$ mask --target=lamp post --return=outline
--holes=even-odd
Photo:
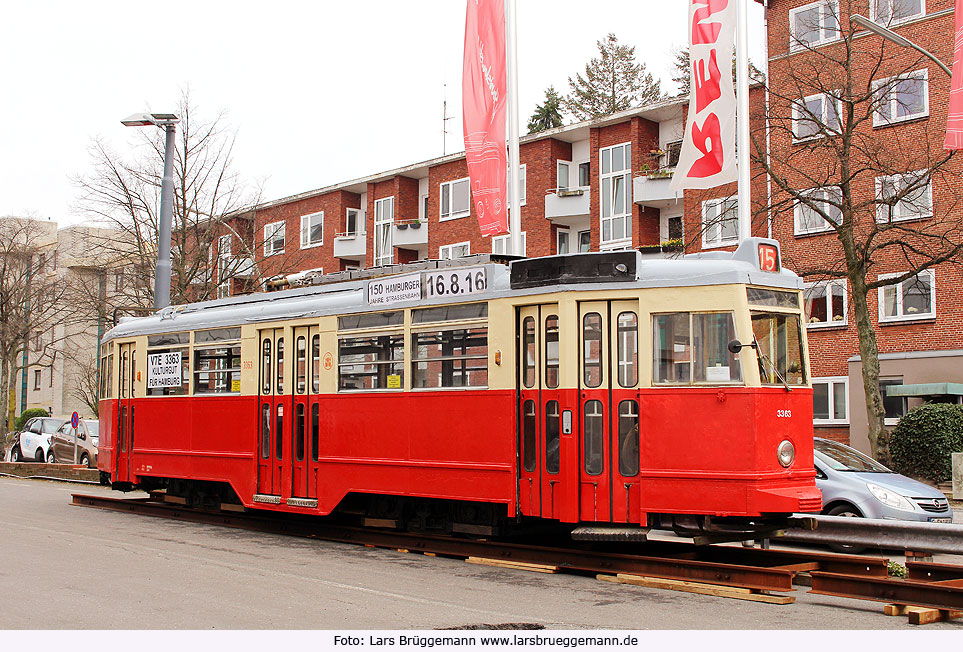
[[[943,62],[931,53],[918,45],[887,28],[861,15],[853,15],[849,18],[851,22],[898,45],[916,50],[937,64],[947,75],[952,77],[952,70]]]
[[[154,292],[154,309],[159,310],[170,305],[171,275],[171,262],[170,258],[173,203],[173,170],[174,136],[179,119],[173,114],[153,114],[141,113],[132,115],[121,121],[125,126],[156,126],[165,130],[166,134],[164,172],[162,181],[160,215],[158,230],[158,246]]]

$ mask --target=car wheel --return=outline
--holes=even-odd
[[[80,464],[85,467],[90,468],[90,462],[88,454],[85,453],[81,455],[80,460]]]
[[[52,449],[48,452],[46,460],[48,464],[56,464],[56,458],[54,453]]]
[[[22,457],[21,452],[19,446],[15,446],[11,449],[10,456],[10,462],[17,462],[21,461]]]
[[[43,463],[44,461],[44,455],[43,450],[42,448],[38,448],[35,455],[35,461],[39,463]]]
[[[827,514],[831,516],[839,516],[853,518],[863,518],[862,513],[855,507],[848,504],[840,504],[828,511]],[[829,547],[836,552],[855,554],[862,552],[866,549],[864,546],[855,545],[829,544]]]

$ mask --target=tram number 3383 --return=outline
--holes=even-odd
[[[790,409],[781,409],[776,412],[777,418],[791,418],[792,414]]]
[[[487,286],[486,270],[482,268],[467,268],[458,270],[442,270],[425,274],[425,292],[427,298],[471,294],[484,291]]]

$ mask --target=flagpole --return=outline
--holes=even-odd
[[[737,83],[737,137],[738,197],[738,213],[739,237],[741,241],[751,236],[750,158],[749,121],[749,68],[748,45],[748,15],[747,0],[737,0],[736,45]]]
[[[509,196],[510,200],[509,223],[510,254],[523,256],[521,234],[520,203],[519,125],[518,114],[518,77],[515,4],[514,0],[505,0],[507,62],[508,84],[508,121],[510,181]]]

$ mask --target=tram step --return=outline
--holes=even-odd
[[[276,495],[255,494],[253,497],[253,502],[280,505],[281,503],[281,497]]]
[[[582,526],[573,530],[571,534],[573,540],[584,541],[604,541],[627,542],[644,542],[647,540],[648,528],[635,527],[629,526]]]
[[[297,498],[291,497],[286,500],[286,505],[297,507],[316,508],[318,504],[317,499]]]

